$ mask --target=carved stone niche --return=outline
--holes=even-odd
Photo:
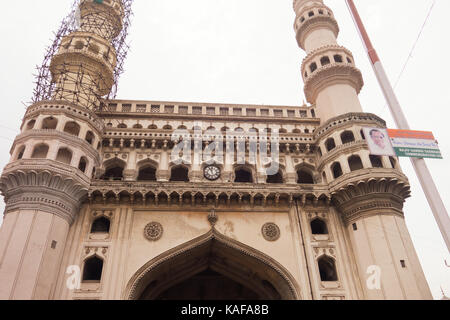
[[[83,272],[84,267],[87,260],[95,257],[101,259],[103,262],[102,270],[102,274],[101,278],[103,279],[105,275],[106,265],[107,260],[109,251],[109,247],[105,246],[104,247],[90,246],[85,246],[80,262],[81,272],[80,276],[83,277]],[[103,286],[103,281],[83,281],[83,278],[80,285],[80,289],[75,291],[75,293],[86,292],[86,291],[93,292],[98,292],[102,290]]]
[[[331,225],[328,218],[328,213],[324,212],[309,212],[307,215],[308,219],[309,229],[310,230],[312,239],[319,242],[324,241],[332,241]],[[314,234],[313,232],[311,223],[317,219],[318,219],[325,223],[327,233],[319,234]]]
[[[109,241],[111,238],[111,230],[112,222],[114,214],[112,210],[95,210],[91,212],[90,222],[89,226],[88,237],[89,240],[100,241]],[[96,232],[92,230],[94,222],[98,219],[102,219],[100,218],[108,219],[109,221],[109,230],[108,232],[104,231],[98,231]]]

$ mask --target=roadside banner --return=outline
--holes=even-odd
[[[396,156],[396,153],[393,148],[388,134],[387,129],[373,128],[363,128],[364,135],[368,144],[371,155],[388,156]]]
[[[432,132],[388,129],[387,131],[393,147],[398,157],[426,158],[439,159],[443,158],[436,140]]]

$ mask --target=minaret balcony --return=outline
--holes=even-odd
[[[326,29],[331,30],[334,34],[335,38],[337,38],[339,31],[339,27],[337,22],[331,9],[324,5],[317,4],[303,8],[297,15],[294,24],[294,29],[296,33],[296,37],[298,44],[301,48],[305,50],[305,44],[306,38],[310,35],[312,31],[319,29]]]
[[[340,177],[330,184],[330,190],[333,202],[341,213],[345,224],[348,225],[352,223],[363,216],[367,216],[385,214],[393,214],[403,217],[403,205],[406,199],[410,197],[410,186],[407,177],[401,173],[397,171],[386,169],[364,169],[347,174]]]
[[[344,83],[353,86],[358,95],[364,84],[363,78],[359,69],[355,67],[353,56],[350,51],[340,46],[331,45],[319,48],[311,52],[304,60],[302,66],[302,74],[305,85],[304,89],[307,100],[311,103],[315,103],[317,97],[320,91],[331,85]]]

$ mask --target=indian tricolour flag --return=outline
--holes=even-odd
[[[401,130],[388,129],[387,131],[393,147],[398,157],[428,158],[443,159],[437,142],[432,132]]]

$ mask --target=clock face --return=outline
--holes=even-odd
[[[204,170],[204,176],[209,180],[213,181],[219,179],[221,172],[220,168],[216,166],[212,165],[211,166],[207,166]]]

